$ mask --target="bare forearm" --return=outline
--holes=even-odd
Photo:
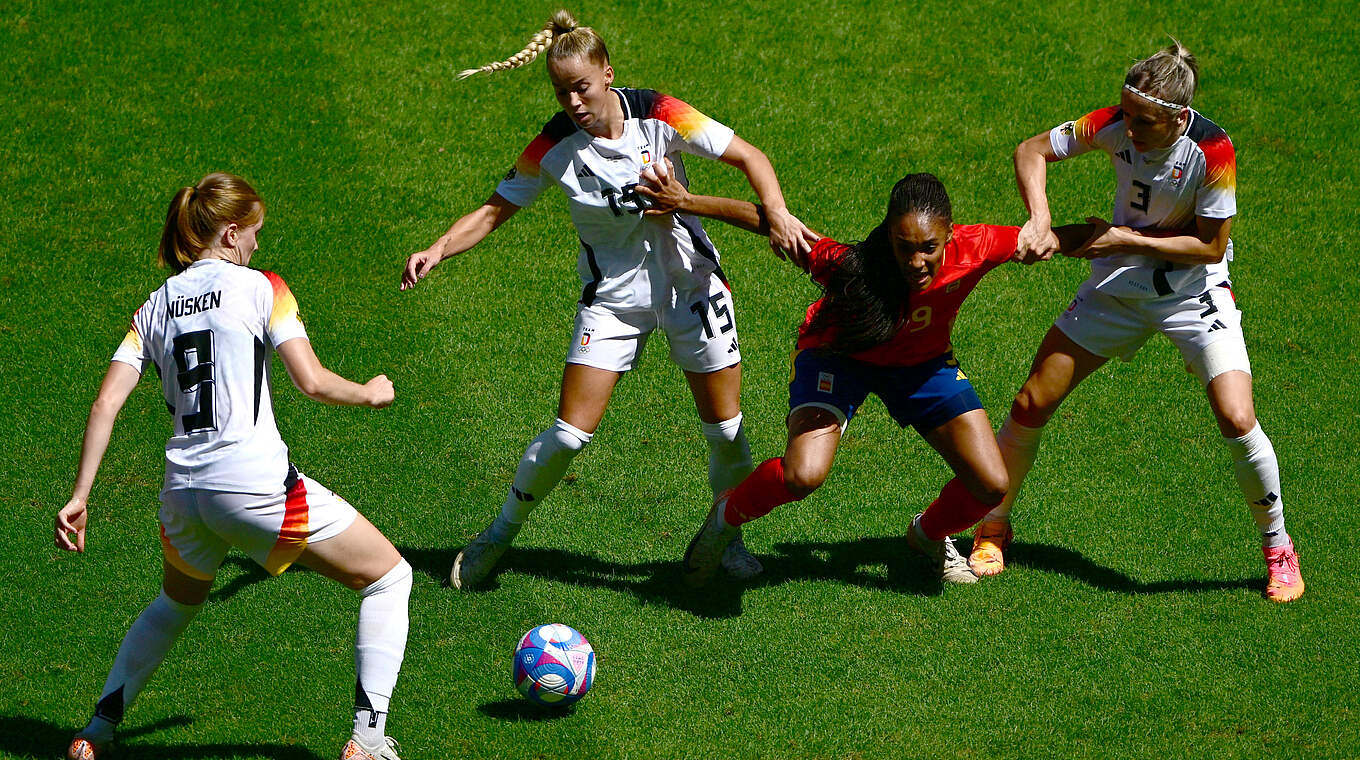
[[[1220,246],[1216,240],[1206,241],[1192,234],[1172,232],[1121,230],[1119,252],[1144,255],[1175,263],[1191,265],[1206,265],[1221,262],[1226,248]]]
[[[72,499],[88,502],[93,483],[109,443],[114,422],[119,410],[100,400],[96,400],[89,415],[83,439],[75,483],[72,490]]]
[[[722,221],[745,230],[762,235],[769,235],[768,221],[762,206],[750,202],[721,197],[693,195],[688,195],[677,208],[679,211]]]
[[[747,176],[750,184],[760,200],[763,207],[767,209],[782,210],[786,209],[786,204],[772,164],[764,153],[757,150],[749,156],[743,169]]]
[[[1052,219],[1046,192],[1047,161],[1043,153],[1033,148],[1031,140],[1021,144],[1015,152],[1014,164],[1020,195],[1031,218],[1047,223]]]
[[[439,254],[442,260],[469,250],[486,237],[496,226],[490,217],[474,212],[463,217],[456,221],[447,232],[438,239],[431,249]]]
[[[305,384],[297,383],[299,390],[313,400],[334,405],[365,405],[369,403],[369,393],[366,386],[346,379],[323,367],[319,366],[313,370],[314,374]]]

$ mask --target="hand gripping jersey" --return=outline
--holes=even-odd
[[[623,136],[613,140],[598,137],[578,128],[564,112],[556,114],[524,151],[495,192],[520,208],[531,205],[549,183],[558,185],[567,197],[570,214],[582,244],[577,268],[582,282],[581,303],[604,305],[624,310],[649,308],[667,301],[672,288],[696,288],[719,270],[717,252],[696,217],[677,213],[668,218],[643,218],[644,201],[635,191],[643,167],[670,155],[678,179],[688,185],[679,151],[714,159],[721,157],[734,137],[733,131],[679,100],[653,91],[613,88],[625,113]]]
[[[909,366],[919,364],[952,350],[950,334],[961,304],[985,274],[1010,259],[1017,247],[1018,227],[983,225],[954,225],[952,238],[946,246],[939,269],[933,281],[923,292],[912,294],[901,318],[898,332],[888,341],[852,355],[853,359],[880,366]],[[850,246],[823,237],[814,245],[810,254],[810,274],[816,282],[826,284],[831,273]],[[831,329],[812,333],[809,326],[822,305],[820,299],[808,307],[804,323],[799,327],[798,349],[814,349],[830,345],[834,336]]]
[[[166,280],[134,314],[130,329],[112,358],[142,371],[150,360],[160,377],[164,398],[173,420],[174,432],[166,445],[165,489],[193,488],[264,494],[278,492],[288,475],[287,449],[276,428],[270,396],[269,369],[272,348],[294,338],[306,338],[293,295],[279,276],[215,259],[204,259]]]
[[[1236,172],[1234,147],[1224,130],[1192,109],[1185,132],[1169,147],[1138,153],[1126,133],[1120,107],[1108,107],[1051,129],[1049,143],[1060,160],[1098,148],[1107,152],[1116,173],[1117,185],[1112,218],[1114,225],[1165,230],[1194,229],[1196,216],[1223,220],[1236,215],[1235,194]],[[1091,284],[1103,293],[1120,297],[1148,298],[1179,294],[1194,296],[1228,280],[1228,263],[1234,254],[1230,240],[1222,262],[1210,265],[1184,265],[1142,255],[1126,254],[1092,259]]]

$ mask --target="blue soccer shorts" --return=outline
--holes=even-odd
[[[793,375],[789,388],[790,411],[806,406],[823,408],[838,416],[843,431],[869,393],[877,395],[885,405],[893,419],[903,428],[911,426],[923,435],[969,411],[984,407],[951,351],[916,365],[901,367],[880,366],[816,350],[799,350],[793,356]]]

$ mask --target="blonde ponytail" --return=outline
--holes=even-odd
[[[463,70],[458,73],[457,79],[462,80],[479,73],[490,73],[518,68],[528,64],[545,51],[550,59],[584,56],[601,65],[609,65],[608,53],[603,41],[590,27],[580,26],[574,16],[566,9],[559,9],[541,30],[534,34],[524,48],[505,60],[486,64],[480,67]]]
[[[210,247],[219,230],[231,222],[245,227],[258,222],[264,217],[264,204],[256,192],[245,180],[227,173],[214,173],[208,175],[193,187],[185,187],[176,192],[169,206],[158,252],[159,262],[176,273],[181,272],[198,259],[202,252]]]

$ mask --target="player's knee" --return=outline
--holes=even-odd
[[[1224,437],[1239,438],[1245,436],[1255,428],[1257,421],[1253,408],[1249,406],[1240,406],[1232,408],[1219,410],[1216,416],[1220,431]]]
[[[569,460],[581,451],[592,439],[593,435],[585,432],[557,418],[552,425],[538,436],[530,445],[526,451],[525,458],[541,463]]]
[[[1051,398],[1032,382],[1027,382],[1015,396],[1011,408],[1011,417],[1018,423],[1027,427],[1036,428],[1043,427],[1052,415],[1060,402],[1061,398]]]
[[[805,498],[819,488],[825,481],[828,474],[825,469],[814,465],[804,464],[800,465],[792,464],[786,459],[784,465],[784,487],[799,500]]]
[[[976,473],[971,477],[963,478],[964,484],[970,495],[988,507],[996,506],[1003,500],[1009,488],[1009,478],[1006,470],[1002,467],[995,470]]]

